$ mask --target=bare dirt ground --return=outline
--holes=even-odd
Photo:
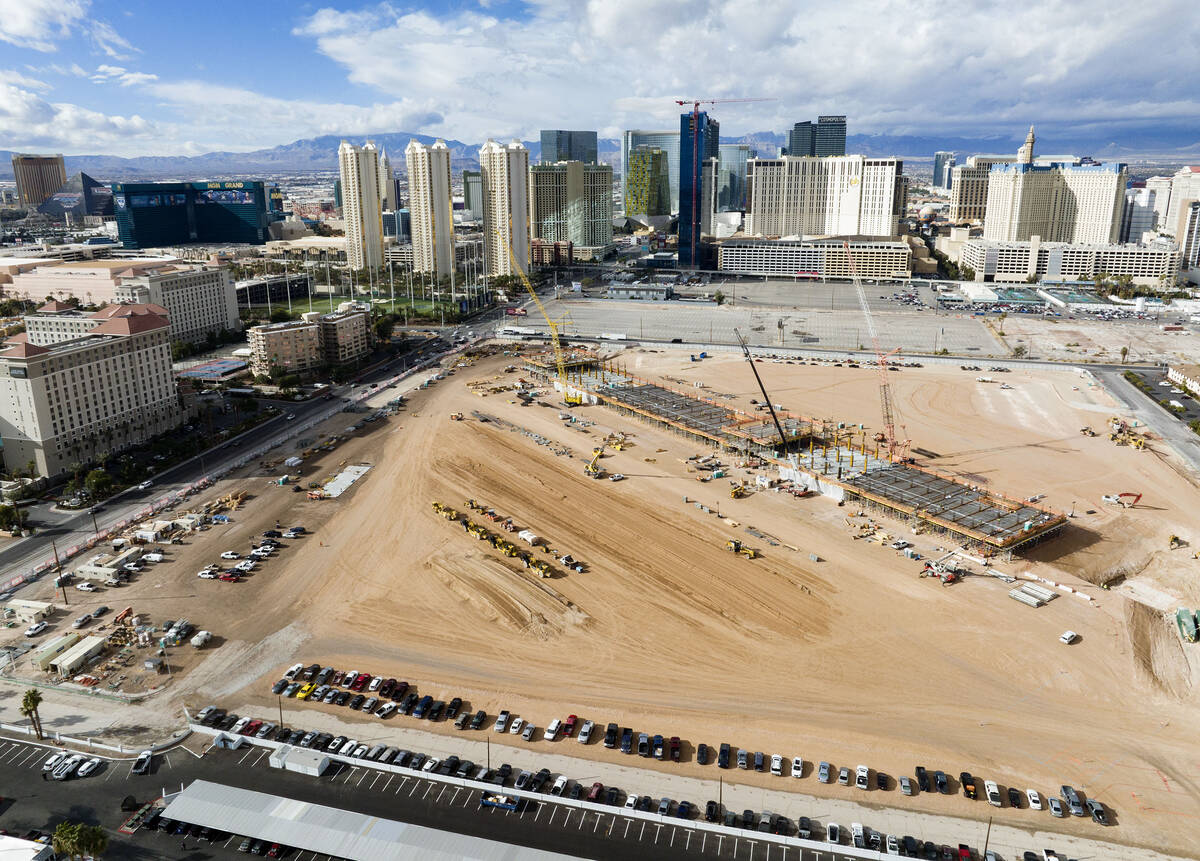
[[[1121,350],[1127,348],[1126,361],[1167,363],[1182,361],[1193,361],[1198,348],[1196,336],[1192,331],[1164,332],[1153,322],[1103,321],[1079,315],[1075,319],[1043,319],[1033,315],[1011,315],[1004,322],[1005,339],[1011,349],[1022,344],[1032,358],[1062,361],[1094,361],[1115,363],[1122,361]]]
[[[373,470],[341,499],[311,502],[258,476],[230,480],[258,494],[232,525],[205,532],[137,588],[164,596],[151,615],[170,618],[183,614],[225,640],[172,688],[163,710],[218,700],[228,707],[275,710],[268,686],[289,663],[316,661],[405,679],[439,698],[459,696],[492,714],[505,707],[542,725],[568,713],[700,741],[911,774],[916,764],[1051,792],[1069,782],[1107,803],[1119,827],[1103,830],[1079,819],[1040,821],[1043,828],[1191,854],[1200,824],[1200,744],[1195,733],[1200,654],[1178,642],[1162,613],[1084,582],[1121,565],[1144,593],[1200,602],[1200,562],[1165,546],[1171,532],[1193,540],[1199,491],[1166,452],[1136,451],[1078,433],[1083,424],[1100,428],[1114,409],[1108,396],[1075,371],[1003,374],[1012,389],[976,382],[974,374],[946,368],[909,369],[892,375],[901,418],[913,443],[938,455],[930,464],[1019,497],[1046,494],[1045,504],[1076,514],[1066,534],[1000,570],[1031,571],[1096,595],[1094,607],[1068,594],[1035,611],[1009,599],[1003,581],[976,576],[947,589],[917,575],[921,565],[875,543],[855,540],[845,522],[850,507],[767,492],[732,501],[722,480],[700,485],[682,461],[702,448],[601,407],[576,409],[593,427],[568,426],[555,406],[519,406],[500,394],[481,399],[461,383],[499,373],[506,361],[497,357],[414,395],[406,411],[305,469],[307,475],[332,473],[341,462],[371,461]],[[870,370],[766,363],[758,365],[773,398],[791,411],[878,425],[877,379]],[[588,570],[542,580],[432,512],[433,499],[464,511],[467,497],[485,503],[584,561]],[[701,382],[745,409],[757,391],[745,362],[730,356],[693,364],[677,353],[630,351],[621,359],[640,374]],[[195,569],[276,522],[305,524],[314,533],[238,585],[196,579]],[[621,483],[584,477],[584,457],[610,429],[627,431],[636,445],[603,459],[606,469],[629,476]],[[893,796],[889,804],[976,818],[984,809],[962,797]],[[573,450],[568,458],[519,431],[471,417],[477,409]],[[1127,510],[1102,504],[1100,495],[1127,490],[1146,492],[1140,506]],[[763,552],[758,560],[735,557],[722,547],[735,536]],[[1029,812],[986,809],[999,820],[1021,826]],[[905,534],[925,556],[947,541]],[[800,549],[770,545],[744,532],[748,525]],[[775,778],[738,771],[731,780],[769,786]],[[1072,648],[1057,641],[1068,627],[1082,636]],[[838,794],[809,777],[803,792]],[[699,776],[707,772],[689,762],[668,767]],[[719,511],[728,522],[691,505],[696,499]],[[612,758],[594,744],[579,755]],[[354,712],[314,705],[352,721]],[[903,533],[899,522],[879,520],[891,533]]]

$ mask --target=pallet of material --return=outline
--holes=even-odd
[[[1045,603],[1048,603],[1058,597],[1058,593],[1051,590],[1043,586],[1029,582],[1025,582],[1019,588],[1027,593],[1039,599]]]
[[[1017,588],[1009,591],[1009,596],[1014,599],[1031,607],[1037,608],[1043,606],[1046,602],[1037,597],[1026,592],[1021,588]]]

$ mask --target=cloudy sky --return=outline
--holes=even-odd
[[[250,0],[0,0],[0,149],[52,149],[72,154],[185,154],[266,147],[324,133],[423,132],[475,143],[489,136],[532,138],[541,127],[600,129],[601,136],[618,137],[622,128],[677,125],[675,98],[764,98],[770,100],[714,107],[724,135],[785,128],[819,113],[847,113],[850,133],[1023,137],[1028,125],[1113,140],[1159,132],[1200,143],[1200,18],[1193,0],[1148,0],[1134,6],[1113,0],[913,2],[909,0],[767,0],[451,0],[447,2],[321,3]]]

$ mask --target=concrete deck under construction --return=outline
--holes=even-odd
[[[877,506],[895,516],[913,519],[928,528],[950,533],[967,545],[984,553],[1010,552],[1034,544],[1058,532],[1067,522],[1065,515],[981,489],[921,467],[889,461],[877,443],[867,444],[867,434],[860,429],[858,445],[854,441],[855,431],[787,413],[779,416],[793,453],[787,460],[776,455],[781,438],[770,418],[745,413],[705,396],[700,396],[636,378],[610,363],[574,357],[570,364],[568,385],[597,403],[602,403],[721,447],[756,454],[778,465],[783,475],[808,476],[802,484],[847,499]],[[554,380],[553,360],[532,358],[530,368]]]

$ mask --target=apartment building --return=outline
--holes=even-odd
[[[338,150],[343,215],[349,265],[354,269],[382,267],[383,258],[382,199],[383,181],[378,151],[370,140],[362,148],[342,140]]]
[[[899,219],[904,212],[908,181],[903,176],[903,161],[893,158],[878,159],[856,155],[835,157],[800,157],[758,158],[747,161],[747,204],[745,233],[756,236],[775,237],[840,235],[891,236],[899,234]]]
[[[518,139],[505,146],[489,138],[478,152],[483,182],[484,214],[485,268],[488,276],[515,275],[513,260],[521,271],[528,271],[530,246],[529,171],[528,151]]]
[[[0,433],[7,470],[24,469],[32,462],[39,475],[56,478],[74,463],[87,463],[102,454],[133,446],[181,425],[186,419],[172,374],[167,318],[157,306],[124,305],[109,307],[90,316],[93,325],[83,334],[40,345],[22,334],[10,339],[0,348]]]
[[[533,239],[551,242],[569,242],[578,247],[604,247],[612,244],[612,167],[606,164],[595,164],[578,161],[563,161],[551,164],[545,163],[532,166],[529,172],[529,193]]]
[[[911,250],[906,242],[874,241],[861,237],[852,237],[847,240],[835,238],[816,240],[782,239],[729,239],[720,244],[718,252],[718,270],[734,273],[795,279],[852,278],[852,273],[843,242],[849,241],[854,264],[860,277],[869,278],[904,279],[911,277]]]
[[[450,274],[455,259],[451,188],[450,153],[445,141],[439,140],[428,146],[411,139],[406,148],[406,155],[413,262],[414,272],[433,272],[440,276]]]
[[[168,265],[140,273],[121,276],[114,292],[116,301],[124,303],[153,304],[165,308],[170,325],[171,342],[202,343],[212,334],[241,329],[235,284],[228,270],[222,267],[202,265]]]
[[[1031,277],[1053,280],[1085,280],[1097,273],[1106,273],[1109,277],[1128,276],[1137,284],[1157,285],[1161,277],[1176,274],[1180,261],[1180,250],[1174,242],[1160,239],[1147,245],[1127,244],[1078,244],[1043,241],[1036,236],[1029,241],[996,241],[985,239],[971,239],[963,244],[958,263],[974,270],[976,281],[999,282],[1024,282]]]
[[[342,311],[328,314],[313,312],[303,314],[301,320],[252,327],[248,331],[251,352],[250,369],[255,376],[270,376],[272,369],[277,368],[286,374],[298,374],[317,369],[323,365],[341,365],[361,358],[371,353],[372,343],[369,312],[361,311]]]

